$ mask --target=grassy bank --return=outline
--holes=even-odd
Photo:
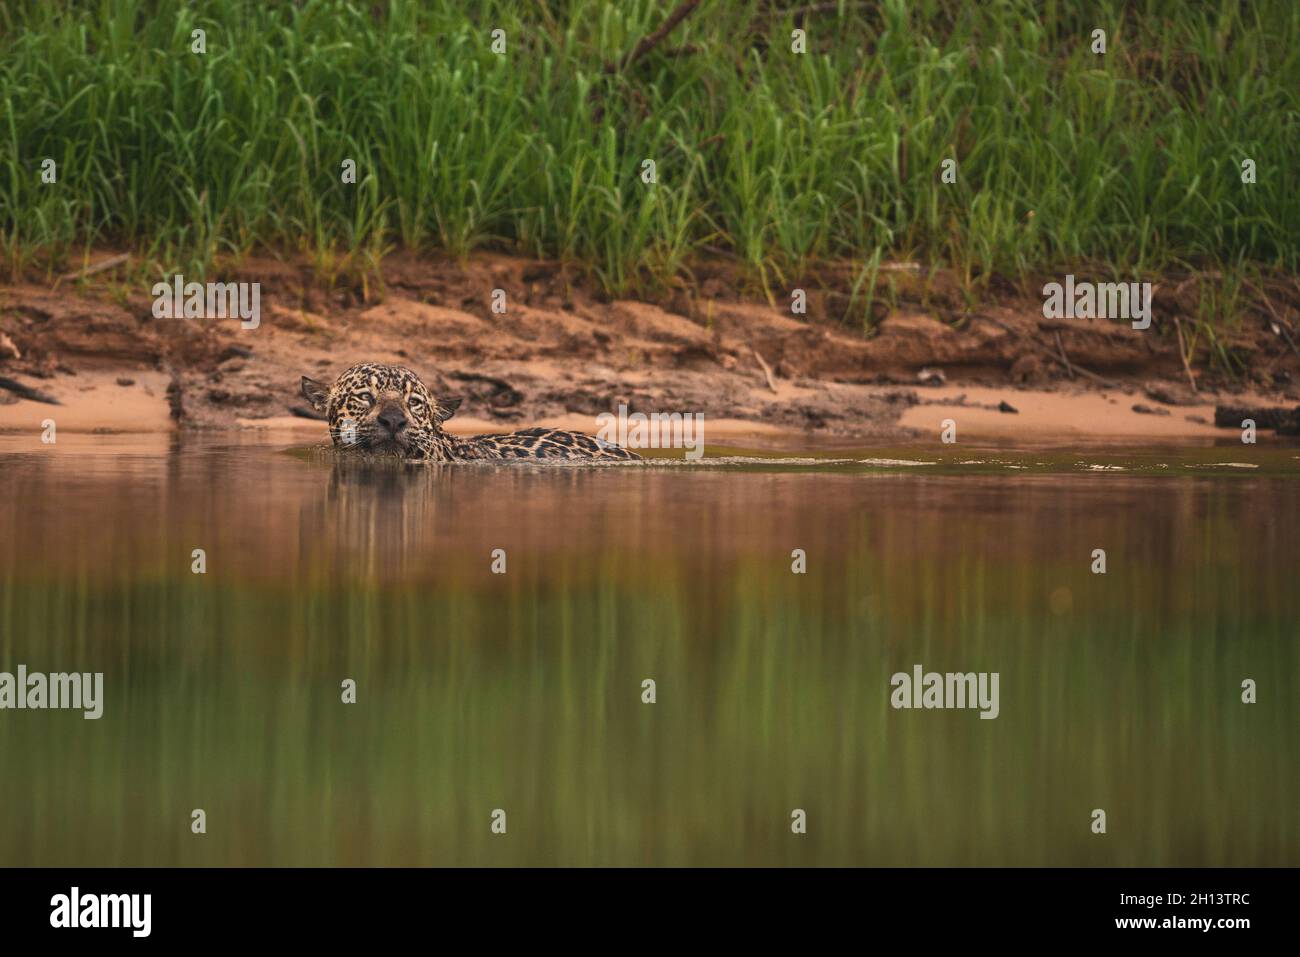
[[[57,269],[91,245],[128,245],[168,268],[200,273],[219,257],[266,249],[310,255],[322,268],[371,267],[398,246],[459,254],[490,247],[571,261],[615,291],[663,283],[703,255],[733,254],[771,288],[830,260],[855,262],[865,291],[881,259],[905,258],[953,268],[970,284],[1090,263],[1097,272],[1142,278],[1165,269],[1296,270],[1300,219],[1300,7],[1291,1],[1181,3],[880,2],[791,14],[769,4],[705,2],[647,54],[621,67],[624,56],[665,20],[675,2],[521,2],[368,4],[322,0],[293,4],[111,0],[83,7],[32,0],[0,8],[0,242],[11,276],[33,268]],[[808,31],[807,54],[790,52],[796,22]],[[41,183],[41,163],[57,162],[57,184]],[[957,160],[957,183],[940,182],[945,159]],[[1106,30],[1107,53],[1090,52],[1095,28]],[[1259,181],[1243,185],[1240,164],[1251,158]],[[190,52],[195,29],[206,32],[206,53]],[[340,182],[346,159],[356,162],[356,184]],[[656,185],[642,182],[646,159],[655,161]],[[505,54],[490,49],[497,28],[505,31]]]

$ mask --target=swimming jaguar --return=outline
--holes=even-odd
[[[343,372],[331,386],[304,376],[301,380],[302,393],[315,409],[326,416],[334,445],[371,453],[438,462],[526,459],[565,460],[633,460],[642,458],[637,453],[582,433],[539,427],[505,434],[489,434],[460,438],[443,431],[442,424],[453,415],[462,402],[458,397],[433,396],[415,372],[405,367],[379,363],[361,363]]]

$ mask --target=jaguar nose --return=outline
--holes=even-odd
[[[401,410],[389,408],[382,411],[377,417],[377,422],[387,430],[391,436],[396,436],[408,425],[408,421]]]

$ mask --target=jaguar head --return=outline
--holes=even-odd
[[[461,402],[460,398],[434,397],[413,370],[400,366],[364,362],[346,370],[329,386],[305,376],[301,380],[302,393],[315,409],[326,416],[334,446],[346,449],[405,458],[427,458],[442,436],[442,423],[453,415]]]

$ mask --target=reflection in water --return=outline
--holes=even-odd
[[[1171,476],[1024,474],[848,468],[598,469],[343,463],[263,448],[188,443],[136,452],[100,439],[52,453],[0,449],[7,496],[0,504],[0,669],[104,671],[104,716],[0,710],[0,864],[1295,864],[1300,854],[1296,735],[1299,520],[1295,474]],[[890,709],[890,676],[919,664],[928,670],[999,672],[1001,714]],[[494,838],[488,826],[493,808],[508,811],[508,835]],[[1109,834],[1091,835],[1091,809],[1107,810]],[[1240,703],[1242,679],[1259,681],[1259,704]],[[190,834],[190,811],[207,811],[208,835]],[[792,809],[808,811],[807,835],[790,834]],[[1090,573],[1094,548],[1107,550],[1107,575]],[[340,702],[343,679],[357,680],[358,704]],[[791,550],[807,552],[807,574],[791,574]],[[644,679],[657,682],[657,703],[641,703]],[[207,574],[190,572],[195,548],[206,552]],[[492,574],[492,550],[505,550],[507,572]]]

